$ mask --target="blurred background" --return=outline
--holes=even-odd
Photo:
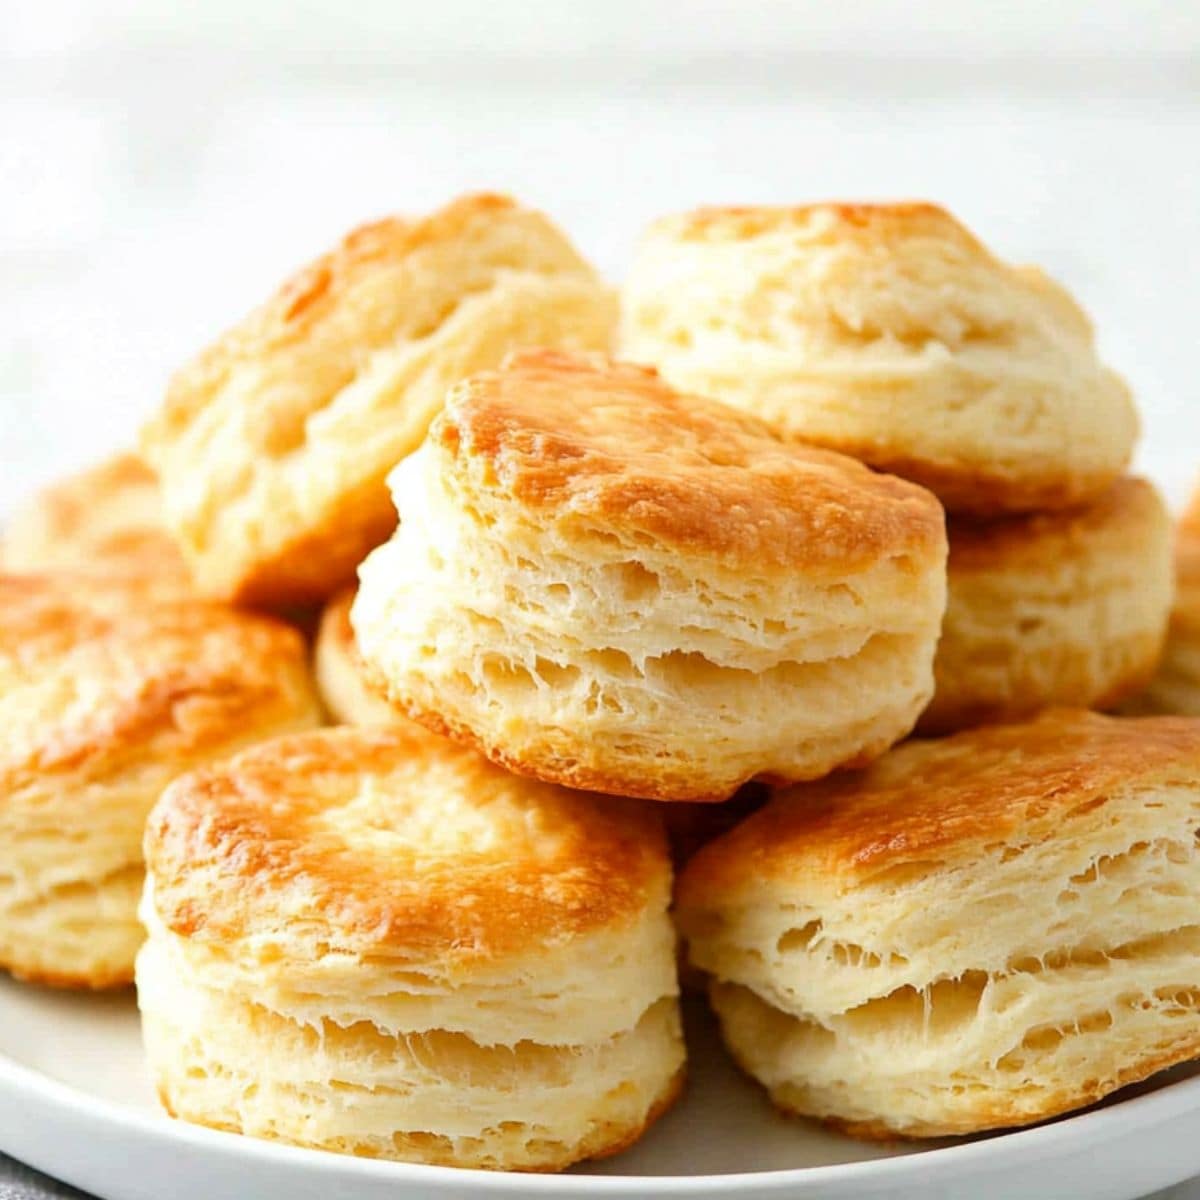
[[[326,3],[218,0],[188,6],[133,0],[17,0],[0,11],[0,514],[33,485],[133,438],[173,368],[351,225],[393,211],[422,211],[465,189],[505,189],[551,213],[614,280],[621,276],[640,226],[658,214],[703,203],[923,197],[946,203],[1004,257],[1041,263],[1080,295],[1096,321],[1105,356],[1130,379],[1146,414],[1141,460],[1178,500],[1200,465],[1200,4],[1190,0],[1011,0],[1002,4],[643,0],[459,0]]]

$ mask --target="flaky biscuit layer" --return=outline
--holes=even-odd
[[[929,693],[932,650],[944,602],[943,513],[929,493],[833,454],[782,443],[757,421],[697,398],[677,395],[641,369],[543,352],[527,352],[455,389],[425,446],[397,469],[392,481],[401,524],[392,540],[365,563],[351,619],[363,657],[392,702],[431,727],[474,744],[513,770],[573,786],[658,799],[721,799],[751,777],[808,778],[846,763],[866,761],[907,732]]]
[[[1060,710],[1028,724],[982,729],[898,748],[862,774],[790,790],[694,858],[679,881],[677,916],[692,958],[714,981],[713,1000],[732,1051],[782,1107],[872,1136],[937,1136],[1033,1122],[1091,1102],[1118,1087],[1195,1055],[1200,1047],[1200,930],[1190,904],[1200,877],[1195,831],[1200,814],[1200,722],[1174,718],[1131,720]]]
[[[1138,430],[1135,411],[1125,383],[1097,360],[1090,322],[1067,292],[1036,269],[1002,264],[947,212],[931,204],[822,204],[797,208],[708,209],[659,221],[648,230],[624,288],[621,354],[659,367],[668,381],[683,389],[713,396],[764,418],[785,435],[836,449],[932,488],[950,510],[984,515],[1072,506],[1103,490],[1127,465]]]

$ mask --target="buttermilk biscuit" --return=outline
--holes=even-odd
[[[460,1166],[518,1170],[554,1170],[628,1146],[669,1105],[679,1089],[684,1064],[669,900],[671,872],[662,831],[649,807],[597,798],[510,776],[471,751],[406,723],[385,728],[343,727],[275,741],[175,782],[152,813],[146,835],[148,879],[142,915],[150,934],[136,971],[147,1049],[163,1103],[177,1116],[211,1126],[346,1153]]]
[[[932,654],[944,605],[945,518],[929,492],[827,452],[781,442],[758,420],[711,402],[674,393],[646,369],[544,351],[527,351],[455,388],[423,446],[390,479],[402,522],[395,536],[364,563],[352,620],[363,657],[394,703],[431,728],[469,742],[512,770],[572,786],[661,800],[722,799],[753,776],[790,780],[818,777],[840,764],[864,762],[907,733],[932,692]]]
[[[62,568],[125,572],[148,572],[186,584],[188,577],[182,557],[163,525],[159,492],[155,474],[133,453],[120,453],[97,465],[48,486],[7,522],[0,548],[0,564],[7,571],[42,571]]]
[[[1170,520],[1156,489],[1143,479],[1123,478],[1085,508],[979,522],[961,518],[950,521],[949,593],[946,615],[934,667],[935,697],[917,725],[920,733],[943,733],[972,725],[1021,719],[1051,706],[1107,707],[1140,689],[1152,677],[1162,650],[1172,598]]]
[[[1175,597],[1166,650],[1157,673],[1147,690],[1134,701],[1138,707],[1152,711],[1200,716],[1200,489],[1198,489],[1189,508],[1180,520],[1175,537]]]
[[[1127,465],[1138,432],[1135,412],[1125,383],[1097,360],[1090,321],[1065,290],[1034,268],[1010,266],[998,260],[950,215],[935,205],[910,203],[890,205],[825,204],[798,208],[708,209],[659,221],[648,231],[625,288],[621,354],[657,365],[668,381],[756,413],[785,435],[836,449],[931,487],[950,510],[987,514],[1070,506],[1104,489]]]
[[[1092,1102],[1123,1085],[1200,1054],[1200,929],[1194,900],[1200,889],[1200,722],[1181,718],[1121,719],[1059,709],[1031,723],[974,730],[943,740],[909,742],[863,772],[789,790],[724,838],[701,850],[682,875],[677,916],[694,964],[712,976],[712,1000],[732,1053],[784,1111],[823,1119],[866,1137],[953,1135],[1035,1122]]]
[[[100,988],[129,982],[142,933],[135,913],[143,875],[141,841],[145,817],[164,786],[180,772],[270,735],[316,725],[320,710],[308,676],[305,645],[296,631],[273,621],[210,606],[106,577],[59,574],[0,575],[0,965],[17,976],[57,985]]]
[[[350,612],[356,590],[352,587],[343,590],[326,605],[321,615],[314,645],[314,664],[317,683],[325,708],[338,724],[379,724],[405,720],[404,715],[392,706],[368,678],[355,639],[350,620]]]
[[[420,443],[450,384],[473,371],[496,365],[513,346],[530,343],[607,349],[616,312],[611,293],[558,229],[543,216],[502,197],[483,195],[462,198],[423,220],[389,219],[359,229],[285,285],[277,295],[174,376],[163,410],[144,432],[143,447],[162,479],[166,518],[204,592],[220,599],[276,604],[321,601],[352,580],[356,564],[395,524],[384,478],[389,470]]]

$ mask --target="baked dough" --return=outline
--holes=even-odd
[[[576,787],[662,800],[722,800],[754,776],[789,781],[819,776],[839,765],[866,762],[908,732],[931,695],[931,665],[944,605],[946,543],[942,509],[930,492],[827,452],[782,442],[754,417],[667,389],[650,370],[533,349],[455,387],[422,448],[399,466],[391,481],[401,522],[395,536],[365,562],[351,620],[368,669],[392,702],[429,727],[470,743],[516,772]]]
[[[551,1171],[633,1142],[677,1094],[685,1061],[678,1010],[673,931],[667,913],[672,874],[661,829],[650,807],[571,792],[509,775],[473,752],[408,723],[387,727],[341,727],[278,740],[175,782],[147,823],[148,878],[143,913],[150,937],[138,960],[138,984],[148,1056],[164,1104],[178,1117],[220,1128],[345,1153],[460,1166]]]
[[[1167,510],[1153,485],[1142,479],[1123,478],[1095,501],[1080,509],[987,521],[951,520],[948,607],[935,661],[935,697],[917,725],[920,733],[943,733],[977,724],[1018,720],[1055,705],[1108,708],[1141,689],[1153,675],[1163,649],[1172,598],[1171,531]]]
[[[152,577],[137,577],[137,586],[116,576],[59,574],[0,575],[0,965],[18,977],[66,987],[102,988],[130,982],[142,933],[135,914],[143,875],[141,841],[145,817],[164,786],[179,773],[264,738],[317,724],[321,712],[308,671],[306,646],[297,632],[280,623],[198,602],[170,589],[156,591]]]
[[[1183,718],[1122,719],[1057,709],[1030,723],[981,729],[901,746],[866,771],[788,790],[728,835],[700,851],[681,876],[676,914],[693,962],[712,977],[712,1000],[731,1052],[783,1110],[828,1121],[864,1137],[956,1135],[1035,1122],[1091,1103],[1124,1085],[1200,1054],[1200,929],[1194,902],[1200,883],[1200,722]]]
[[[1200,488],[1198,488],[1189,507],[1178,524],[1175,540],[1175,596],[1166,648],[1157,673],[1148,688],[1132,702],[1142,711],[1200,716]]]
[[[154,472],[136,455],[125,451],[46,487],[5,524],[0,550],[0,565],[10,572],[68,569],[125,573],[145,572],[186,585],[190,582],[183,558],[163,525],[159,492]]]
[[[395,522],[385,482],[387,472],[420,443],[450,384],[473,371],[496,365],[511,347],[531,343],[606,350],[615,320],[615,302],[607,287],[546,217],[501,196],[465,196],[423,220],[389,218],[355,231],[179,372],[171,382],[164,408],[144,431],[143,448],[162,478],[166,519],[205,594],[219,599],[276,606],[322,601],[353,580],[354,568],[369,549],[386,538]]]
[[[785,435],[838,450],[932,488],[950,510],[983,515],[1073,506],[1104,490],[1128,464],[1137,433],[1136,415],[1126,384],[1098,361],[1089,319],[1065,290],[1034,268],[1003,264],[945,210],[930,204],[834,204],[792,208],[705,209],[659,221],[648,230],[624,289],[620,353],[627,358],[656,365],[673,386],[718,398],[763,418]]]
[[[326,709],[336,723],[355,724],[385,724],[406,719],[400,711],[393,707],[367,677],[350,622],[350,611],[357,589],[350,587],[337,594],[325,607],[320,618],[314,645],[314,666],[319,690]]]

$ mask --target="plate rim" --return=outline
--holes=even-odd
[[[494,1171],[359,1157],[283,1143],[194,1124],[162,1112],[152,1113],[96,1095],[23,1064],[0,1050],[0,1091],[28,1092],[43,1101],[108,1126],[108,1132],[189,1143],[196,1149],[292,1166],[326,1175],[368,1176],[383,1182],[456,1185],[482,1194],[573,1195],[706,1196],[752,1189],[759,1193],[787,1191],[798,1186],[868,1184],[894,1179],[899,1183],[915,1172],[929,1185],[1017,1154],[1029,1163],[1063,1152],[1062,1143],[1084,1144],[1102,1138],[1110,1126],[1117,1126],[1124,1136],[1200,1109],[1200,1074],[1172,1082],[1130,1098],[1035,1125],[949,1146],[938,1146],[908,1154],[849,1162],[759,1171],[698,1175],[620,1175],[544,1174]]]

